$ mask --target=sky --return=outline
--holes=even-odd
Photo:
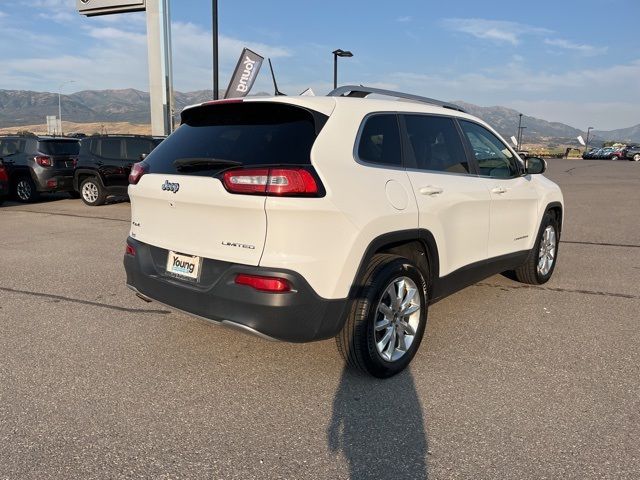
[[[538,0],[534,2],[459,0],[438,2],[429,0],[361,1],[219,0],[220,60],[220,87],[225,88],[244,45],[273,60],[280,90],[292,96],[311,86],[316,94],[326,94],[332,87],[334,49],[352,50],[354,57],[339,59],[339,83],[367,85],[400,90],[450,101],[461,100],[484,106],[506,106],[535,117],[562,122],[583,130],[590,126],[602,131],[640,124],[640,0]],[[0,89],[57,91],[62,83],[74,80],[61,88],[64,94],[82,90],[133,88],[148,91],[145,13],[84,18],[75,11],[75,0],[0,0]],[[212,88],[211,5],[210,0],[170,0],[172,25],[174,88],[180,92]],[[273,92],[268,66],[264,64],[253,91]]]

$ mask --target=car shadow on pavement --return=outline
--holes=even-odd
[[[342,452],[349,464],[351,480],[420,479],[427,479],[426,455],[427,451],[427,439],[423,417],[423,410],[409,369],[389,379],[380,380],[356,374],[345,368],[333,404],[333,413],[327,432],[328,445],[331,452]]]

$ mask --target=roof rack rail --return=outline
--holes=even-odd
[[[364,86],[347,85],[336,88],[326,95],[332,97],[337,97],[341,96],[346,97],[364,98],[372,94],[387,96],[423,103],[434,105],[466,113],[464,109],[457,105],[426,97],[400,92]]]

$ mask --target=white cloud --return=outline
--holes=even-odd
[[[0,12],[0,18],[8,16],[7,15],[5,12],[1,11]]]
[[[517,22],[494,20],[475,18],[451,18],[442,20],[442,25],[449,30],[468,34],[477,38],[489,40],[499,43],[507,43],[513,45],[519,45],[522,35],[538,35],[552,33],[548,29],[522,24]]]
[[[559,38],[546,38],[543,42],[547,45],[558,47],[564,49],[573,51],[581,55],[588,56],[593,56],[603,54],[607,52],[607,47],[598,47],[586,44],[579,44],[565,39]]]
[[[76,20],[77,15],[67,11],[61,11],[57,12],[38,13],[38,17],[48,20],[52,20],[59,23],[70,23]]]
[[[63,8],[68,7],[74,3],[67,0],[32,0],[28,2],[23,2],[23,4],[33,7],[57,8]]]
[[[463,100],[482,105],[494,105],[513,106],[529,104],[544,105],[548,113],[542,107],[532,113],[546,120],[559,120],[577,127],[583,127],[584,122],[598,123],[600,129],[613,129],[637,124],[640,119],[638,112],[640,101],[640,59],[628,63],[607,67],[607,76],[598,70],[585,70],[577,74],[571,71],[561,73],[529,68],[517,60],[505,66],[460,75],[428,74],[401,72],[389,75],[385,80],[397,83],[404,90],[446,100]],[[565,109],[548,107],[555,104],[572,106]],[[591,113],[588,117],[584,116],[586,105]],[[611,107],[619,104],[627,105],[623,108]],[[624,98],[626,102],[620,102],[619,98]]]
[[[89,36],[102,41],[111,41],[119,43],[126,42],[133,42],[133,43],[146,45],[146,34],[142,33],[132,32],[112,27],[89,28],[86,29]]]
[[[3,60],[3,75],[1,88],[21,88],[51,90],[58,84],[71,78],[75,79],[74,89],[135,88],[148,91],[148,79],[146,30],[138,19],[127,23],[103,22],[86,22],[79,30],[92,41],[83,42],[88,46],[79,53],[71,55],[59,54],[54,50],[38,52],[27,58],[6,56]],[[212,66],[212,41],[210,32],[191,23],[176,22],[172,24],[174,85],[177,90],[184,91],[211,88]],[[289,57],[294,54],[289,48],[244,40],[238,38],[222,35],[219,40],[221,87],[225,88],[231,71],[245,45],[263,56],[274,58]],[[265,88],[269,87],[268,76],[263,74],[262,83]],[[16,32],[11,32],[19,38],[30,38]],[[5,35],[4,29],[0,34],[0,45]],[[42,41],[42,37],[38,35],[38,41]]]
[[[413,17],[411,16],[399,16],[401,17],[397,17],[396,20],[398,22],[408,22],[412,21]]]

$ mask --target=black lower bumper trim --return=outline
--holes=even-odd
[[[249,266],[210,259],[203,260],[200,282],[194,283],[177,279],[166,274],[165,270],[167,251],[130,238],[126,241],[137,250],[135,255],[125,255],[124,264],[127,275],[127,284],[142,296],[204,319],[237,327],[274,339],[295,342],[307,342],[334,337],[342,327],[347,311],[348,299],[325,299],[319,296],[301,275],[293,271]],[[285,293],[271,293],[261,292],[247,286],[235,284],[235,276],[240,273],[286,278],[293,287],[293,291]]]

